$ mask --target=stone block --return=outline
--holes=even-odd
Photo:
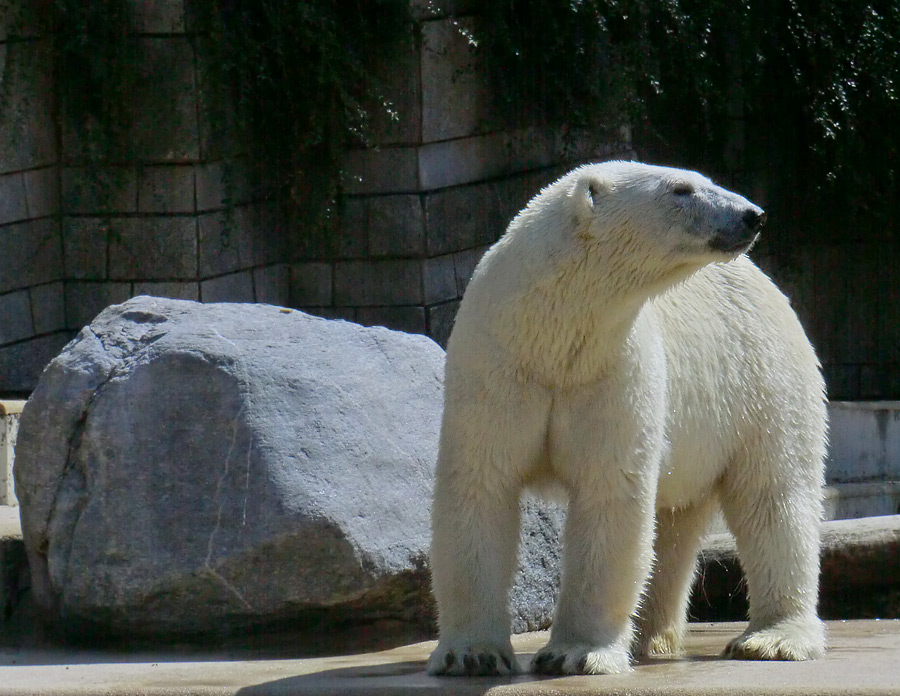
[[[0,296],[0,344],[14,343],[31,337],[35,334],[32,318],[30,299],[28,290],[20,290]]]
[[[129,280],[168,280],[197,278],[197,222],[195,216],[161,216],[154,217],[121,219],[112,227],[109,252],[109,274],[112,279]]]
[[[290,266],[290,307],[326,307],[332,305],[333,295],[333,266],[329,263],[313,262],[309,263],[297,263]]]
[[[137,212],[137,172],[135,167],[103,167],[98,165],[90,167],[66,167],[61,170],[61,205],[63,214],[100,214],[105,215]]]
[[[195,197],[195,182],[194,167],[190,165],[159,165],[140,168],[138,191],[137,212],[150,213],[191,213],[196,210]]]
[[[0,348],[0,392],[9,393],[28,394],[33,391],[41,373],[48,363],[55,357],[71,338],[70,333],[57,333],[36,338]]]
[[[361,150],[353,150],[346,155],[342,169],[342,186],[344,193],[349,195],[368,194],[415,193],[419,191],[418,162],[418,154],[416,148],[408,147],[392,147],[388,148]]]
[[[344,196],[341,201],[337,235],[337,253],[339,259],[358,259],[367,256],[368,250],[368,221],[370,198]]]
[[[132,294],[131,283],[99,282],[67,282],[65,288],[66,321],[69,329],[78,330],[92,321],[106,307],[126,301]]]
[[[827,393],[830,400],[856,400],[860,398],[860,365],[834,364],[824,363],[822,372],[827,386]]]
[[[368,106],[371,119],[370,128],[375,145],[381,146],[401,144],[414,145],[421,142],[421,119],[420,52],[416,40],[411,40],[403,44],[396,46],[389,57],[374,65],[373,73],[378,81],[379,94],[383,101]]]
[[[826,461],[827,480],[834,482],[900,481],[900,402],[841,402],[832,400],[829,405],[829,436],[830,446]]]
[[[427,334],[440,345],[445,348],[448,340],[452,331],[456,314],[459,308],[460,302],[458,300],[432,306],[427,308]]]
[[[883,249],[878,245],[847,244],[812,249],[814,283],[817,306],[829,308],[827,312],[816,312],[815,322],[810,329],[823,362],[838,365],[868,363],[879,349],[873,328],[878,326],[878,307],[877,298],[883,282]]]
[[[247,170],[248,164],[246,160],[238,159],[196,165],[196,194],[198,211],[213,211],[241,204],[247,203],[250,199],[250,187]]]
[[[436,256],[493,243],[502,230],[498,230],[498,201],[490,184],[484,184],[454,188],[429,194],[425,199],[426,247],[428,256]]]
[[[133,128],[133,140],[137,158],[146,162],[196,161],[200,155],[200,145],[194,51],[188,37],[156,37],[140,39],[140,54],[142,58],[134,96],[135,108]]]
[[[36,286],[29,288],[35,334],[47,334],[66,329],[65,314],[65,300],[64,285],[62,281]]]
[[[18,502],[15,494],[13,474],[14,452],[21,412],[25,402],[20,400],[5,400],[0,402],[0,505],[11,506],[16,506]],[[0,563],[0,582],[6,584],[5,569]],[[7,609],[4,605],[0,603],[0,609]]]
[[[0,225],[21,221],[29,218],[27,207],[25,183],[22,173],[18,172],[10,174],[0,175]]]
[[[39,36],[47,29],[45,20],[41,15],[42,5],[31,0],[4,0],[0,14],[0,43],[10,38],[18,39],[25,38],[34,38]],[[0,72],[2,72],[2,62],[0,62]]]
[[[420,197],[416,195],[403,195],[399,196],[381,196],[372,198],[369,202],[368,224],[369,244],[369,254],[374,257],[383,256],[420,256],[424,251],[424,216]]]
[[[253,264],[253,249],[251,235],[244,225],[244,219],[238,216],[236,210],[199,215],[199,272],[201,278],[218,275],[249,267]]]
[[[63,223],[63,248],[65,275],[66,279],[83,280],[100,280],[107,278],[107,263],[110,229],[119,229],[120,225],[124,224],[123,219],[79,218],[64,218]]]
[[[156,297],[185,300],[198,301],[200,291],[199,286],[199,282],[135,282],[133,290],[133,296],[146,295]]]
[[[205,303],[225,302],[238,303],[251,303],[255,301],[251,271],[244,271],[201,281],[201,300]]]
[[[339,262],[335,264],[335,279],[334,284],[335,304],[339,306],[380,306],[409,305],[422,304],[422,294],[421,263],[417,260],[356,261]]]
[[[421,25],[422,47],[421,71],[422,93],[422,141],[427,143],[468,136],[476,132],[485,119],[488,102],[485,75],[477,49],[471,37],[477,21],[470,17],[448,18],[425,22]]]
[[[459,298],[458,288],[453,255],[442,256],[423,260],[422,265],[424,304],[429,305]]]
[[[290,302],[290,267],[285,264],[277,264],[261,268],[257,268],[252,271],[256,303],[270,304],[283,307],[288,306]]]
[[[457,296],[462,297],[476,267],[481,258],[490,246],[481,246],[459,252],[453,255],[455,276],[457,288]]]
[[[53,105],[52,80],[53,70],[51,44],[47,38],[34,41],[18,41],[4,44],[5,64],[0,62],[3,92],[3,118],[0,122],[0,173],[19,171],[55,164],[57,158],[56,131],[53,117],[54,111]]]
[[[282,262],[287,256],[287,251],[288,238],[294,231],[281,213],[281,208],[273,203],[263,203],[244,207],[236,209],[236,218],[239,224],[248,232],[251,241],[252,261],[253,266],[267,265]]]
[[[877,365],[862,365],[860,372],[860,399],[896,399],[900,394],[900,364],[894,363],[882,363]]]
[[[59,184],[58,167],[48,167],[27,171],[23,173],[28,214],[29,218],[37,218],[46,217],[57,214],[60,209]]]
[[[509,173],[508,137],[504,134],[490,134],[448,141],[438,142],[425,145],[418,149],[418,167],[421,190],[428,191],[495,178]]]
[[[41,220],[36,220],[0,227],[0,292],[6,292],[12,289],[21,288],[62,279],[63,265],[62,253],[58,221],[47,218]]]
[[[552,167],[501,179],[491,183],[492,194],[497,200],[496,216],[491,224],[495,226],[492,242],[497,240],[506,229],[509,223],[543,187],[551,183],[569,171],[569,167]]]
[[[134,25],[137,32],[145,34],[185,34],[185,13],[184,0],[144,0],[134,4]]]
[[[356,322],[365,326],[382,326],[397,331],[416,334],[425,334],[425,311],[423,307],[413,307],[360,307],[356,314]]]

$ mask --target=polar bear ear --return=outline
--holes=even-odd
[[[584,176],[579,182],[577,189],[580,197],[589,210],[594,211],[600,208],[604,199],[610,194],[612,188],[609,182],[593,174]]]

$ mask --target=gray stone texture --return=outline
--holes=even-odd
[[[191,213],[196,210],[195,197],[195,180],[194,167],[190,165],[158,165],[143,167],[139,172],[138,201],[138,212],[155,213]]]
[[[50,40],[43,38],[35,41],[18,41],[5,44],[0,52],[0,74],[2,78],[3,94],[2,117],[0,121],[0,174],[55,164],[57,156],[56,138],[53,117],[53,99],[50,90],[45,88],[50,84],[53,71]]]
[[[18,393],[27,394],[31,392],[45,366],[58,354],[71,337],[70,333],[57,333],[0,347],[0,372],[4,377],[3,391],[9,393]]]
[[[485,246],[477,247],[459,252],[453,255],[455,275],[457,287],[457,293],[459,297],[462,297],[478,263],[489,247]]]
[[[381,326],[397,331],[402,331],[407,333],[426,334],[425,310],[421,307],[415,306],[395,306],[393,307],[362,307],[356,310],[355,320],[365,326]]]
[[[135,282],[133,288],[133,296],[144,295],[174,299],[198,301],[200,296],[200,287],[198,282]]]
[[[29,291],[30,295],[35,334],[46,334],[66,329],[65,320],[65,303],[64,284],[61,280],[57,282],[30,287]]]
[[[201,298],[203,302],[210,303],[224,302],[231,303],[249,303],[255,301],[252,276],[250,271],[241,271],[241,272],[229,274],[201,281],[200,286]]]
[[[412,147],[388,147],[375,150],[352,150],[345,156],[342,168],[342,189],[347,195],[370,194],[411,193],[419,191],[418,162],[417,149]]]
[[[63,218],[63,250],[65,273],[66,279],[89,280],[98,280],[107,278],[107,264],[110,229],[117,229],[123,223],[123,219],[112,219],[85,217],[81,218]]]
[[[91,629],[128,638],[213,633],[231,628],[328,619],[362,621],[380,616],[429,622],[433,617],[427,575],[431,489],[442,404],[443,351],[428,338],[322,319],[265,305],[211,305],[138,297],[106,310],[50,364],[21,416],[15,474],[35,602],[76,636],[91,636]],[[545,627],[555,589],[560,514],[527,503],[519,577],[512,601],[516,629]]]
[[[426,247],[429,256],[436,256],[493,243],[502,233],[506,225],[500,214],[500,207],[495,188],[491,184],[483,183],[476,185],[450,188],[427,196],[425,204],[426,236]]]
[[[229,272],[252,265],[253,256],[252,240],[249,232],[238,217],[236,211],[224,212],[199,215],[199,271],[201,278]]]
[[[340,262],[335,264],[335,304],[339,305],[364,306],[420,304],[422,299],[421,266],[419,260],[404,260],[365,261],[361,262]]]
[[[134,112],[133,135],[136,158],[146,162],[163,162],[197,160],[200,155],[200,138],[198,117],[194,51],[189,38],[183,36],[140,38],[140,76],[136,82],[134,100],[140,107]],[[166,118],[160,118],[159,114],[166,114]]]
[[[425,244],[424,235],[424,217],[420,197],[415,194],[405,196],[382,196],[371,199],[368,212],[368,223],[369,255],[373,257],[391,257],[420,256],[424,251]]]
[[[51,219],[44,219],[19,223],[0,227],[0,260],[5,261],[0,264],[0,293],[19,288],[23,288],[60,279],[63,274],[62,253],[58,223]]]
[[[488,99],[484,73],[479,64],[479,55],[476,47],[470,39],[477,20],[468,18],[447,18],[423,23],[421,27],[422,55],[421,64],[422,102],[422,141],[428,143],[471,135],[486,122]]]
[[[38,218],[51,216],[59,212],[59,183],[58,170],[55,166],[27,171],[23,173],[24,178],[27,209],[29,218]]]
[[[21,221],[29,217],[27,210],[24,179],[21,173],[0,175],[0,225]]]
[[[185,13],[184,0],[143,0],[134,4],[134,22],[136,31],[148,34],[183,34],[185,30]]]
[[[428,334],[440,345],[446,348],[453,326],[456,314],[459,308],[460,303],[458,300],[435,305],[427,308]]]
[[[332,304],[333,290],[333,264],[312,262],[293,264],[290,268],[290,302],[292,306],[301,307],[307,307],[328,306]]]
[[[290,290],[290,269],[287,264],[277,264],[252,270],[253,284],[256,302],[264,303],[281,306],[289,306]]]
[[[137,171],[135,167],[105,167],[96,165],[91,167],[63,167],[61,174],[61,203],[64,214],[74,214],[105,215],[137,212]]]
[[[0,344],[16,342],[34,336],[34,331],[29,294],[27,290],[20,290],[0,296]]]
[[[454,299],[459,297],[453,254],[423,260],[422,265],[424,303],[428,305]]]
[[[120,219],[111,231],[109,251],[109,275],[114,280],[185,280],[197,277],[197,219],[193,216],[155,216],[153,217],[127,218]]]
[[[127,283],[97,282],[67,282],[65,288],[66,322],[69,329],[78,330],[89,323],[106,307],[112,304],[123,302],[131,296],[131,284]]]

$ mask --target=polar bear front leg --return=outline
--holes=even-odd
[[[740,562],[747,579],[749,610],[749,626],[743,634],[730,642],[723,653],[726,657],[755,660],[808,660],[823,657],[825,649],[825,629],[816,612],[818,593],[819,558],[820,492],[816,481],[796,482],[782,486],[753,485],[744,476],[739,483],[732,477],[726,477],[722,506],[728,526],[735,535]]]
[[[633,632],[632,619],[651,564],[653,531],[652,494],[645,499],[622,496],[610,497],[594,489],[572,492],[564,537],[564,563],[559,601],[549,643],[534,656],[531,669],[538,674],[610,674],[631,671],[630,650]]]
[[[502,675],[519,671],[510,640],[508,596],[515,569],[520,524],[519,491],[526,472],[536,466],[544,451],[550,400],[544,392],[512,381],[479,391],[477,399],[449,384],[444,415],[435,484],[431,561],[433,588],[437,600],[440,640],[427,665],[431,675]]]

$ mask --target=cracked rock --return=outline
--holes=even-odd
[[[321,625],[389,618],[430,626],[434,620],[427,573],[432,479],[442,407],[443,350],[426,337],[318,318],[268,305],[209,304],[141,297],[107,308],[48,366],[21,417],[15,475],[35,602],[42,611],[72,635],[141,638],[219,634],[259,627]],[[560,511],[527,502],[519,576],[512,600],[514,628],[546,627],[556,587]]]

